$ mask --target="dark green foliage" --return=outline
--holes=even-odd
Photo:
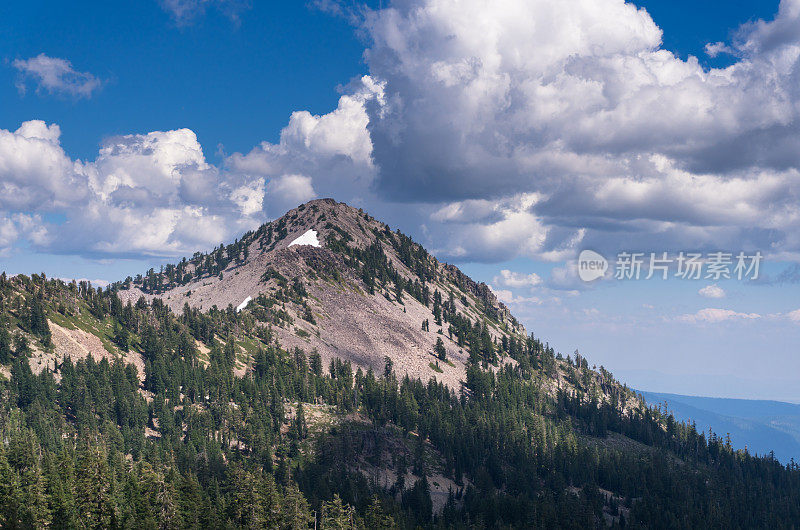
[[[392,375],[393,371],[393,362],[391,358],[392,357],[386,356],[384,358],[384,377],[388,379]]]
[[[117,323],[116,322],[114,329],[114,333],[113,340],[115,344],[119,347],[122,352],[128,352],[129,348],[129,331],[124,327]]]
[[[29,341],[27,337],[21,333],[17,332],[14,337],[14,348],[16,356],[24,357],[28,355],[31,351]]]
[[[403,493],[402,500],[403,507],[415,514],[416,518],[423,523],[429,522],[432,516],[432,502],[430,496],[430,488],[427,477],[423,475],[422,478],[418,479],[412,487]]]
[[[389,530],[395,527],[395,522],[393,517],[389,514],[387,514],[378,495],[374,495],[371,499],[364,516],[364,523],[367,529],[382,530]]]
[[[306,305],[305,306],[303,313],[303,319],[307,321],[312,324],[317,324],[310,306]]]
[[[291,432],[294,437],[298,440],[304,440],[308,435],[308,427],[306,422],[303,404],[299,402],[295,417],[293,421]]]
[[[325,529],[338,530],[353,529],[357,528],[355,517],[357,517],[352,507],[344,503],[338,494],[334,494],[334,498],[330,501],[322,503],[321,511],[322,515],[321,522],[321,527]]]
[[[11,360],[13,354],[12,349],[12,339],[6,325],[0,323],[0,364],[8,364]]]
[[[262,282],[266,282],[274,278],[280,287],[286,287],[288,284],[288,280],[281,274],[271,267],[270,266],[262,276],[261,279]]]
[[[159,294],[178,286],[185,285],[190,282],[210,277],[223,277],[223,271],[230,267],[235,267],[242,264],[248,258],[250,251],[250,246],[254,244],[269,244],[272,238],[272,224],[262,225],[256,232],[250,231],[229,245],[221,245],[208,253],[197,252],[189,259],[183,258],[178,264],[168,264],[157,272],[152,268],[143,275],[139,274],[134,278],[128,277],[125,281],[116,283],[112,288],[123,287],[127,288],[133,285],[138,287],[144,292],[150,294]]]
[[[603,369],[592,373],[584,356],[562,362],[550,346],[532,337],[509,337],[494,344],[484,322],[473,322],[452,310],[450,298],[438,296],[448,334],[471,354],[464,391],[395,374],[392,360],[387,357],[383,374],[366,373],[337,358],[325,370],[318,352],[284,351],[271,340],[261,343],[251,315],[215,308],[204,314],[188,308],[176,317],[159,301],[123,305],[111,290],[96,290],[87,284],[71,286],[41,277],[0,280],[0,294],[25,300],[15,309],[6,304],[0,312],[0,352],[5,339],[12,380],[0,382],[0,525],[5,528],[139,528],[312,527],[315,513],[323,528],[604,527],[606,518],[635,527],[745,528],[790,526],[800,519],[800,468],[733,450],[727,440],[708,436],[656,409],[620,409],[633,396]],[[35,376],[23,354],[23,332],[9,330],[11,320],[29,329],[30,295],[39,298],[43,311],[85,311],[104,321],[114,337],[126,330],[130,347],[145,358],[144,384],[133,366],[117,362],[66,359],[58,368],[59,383],[49,370]],[[442,513],[434,513],[429,493],[439,473],[454,483]],[[324,434],[315,431],[312,410],[321,403],[341,418]],[[354,470],[365,463],[394,470],[398,479],[389,485]],[[252,369],[243,377],[233,377],[244,355],[240,346],[250,347]],[[516,358],[516,365],[485,367],[501,355]],[[557,370],[563,384],[553,395],[547,390]],[[352,424],[342,419],[357,411],[367,421]],[[199,353],[195,339],[208,347],[208,355]],[[436,350],[445,342],[437,335]]]
[[[27,309],[25,317],[25,324],[27,331],[39,337],[43,345],[48,348],[51,344],[51,334],[47,318],[41,298],[43,295],[41,291],[37,294],[29,297]]]
[[[437,337],[437,339],[434,350],[436,355],[438,359],[442,360],[446,360],[446,350],[443,342],[441,337]]]

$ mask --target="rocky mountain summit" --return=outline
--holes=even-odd
[[[334,358],[352,361],[354,365],[379,372],[384,369],[386,356],[393,360],[396,371],[424,379],[433,376],[456,390],[464,379],[468,356],[466,342],[476,335],[497,345],[525,339],[525,329],[484,283],[477,283],[454,266],[439,261],[416,242],[360,210],[330,199],[320,199],[303,204],[232,243],[136,278],[130,278],[121,284],[120,297],[135,302],[139,297],[160,298],[178,315],[187,307],[205,312],[214,306],[221,310],[248,311],[260,327],[270,331],[284,348],[317,349],[326,365]],[[445,353],[436,353],[437,341]]]

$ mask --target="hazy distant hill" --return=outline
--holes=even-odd
[[[776,401],[702,397],[649,392],[643,391],[642,395],[650,405],[666,403],[668,410],[680,420],[686,420],[695,422],[697,429],[706,432],[710,429],[722,436],[729,434],[734,447],[741,448],[746,447],[751,454],[757,453],[763,456],[773,450],[776,458],[787,464],[792,458],[800,462],[800,405]]]

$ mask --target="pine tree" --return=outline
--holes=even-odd
[[[7,364],[11,361],[12,357],[12,353],[11,336],[6,327],[4,323],[0,322],[0,364]]]
[[[177,529],[182,527],[178,503],[176,499],[177,493],[175,483],[176,478],[172,469],[167,477],[160,474],[156,474],[156,505],[158,509],[158,519],[160,523],[160,528],[164,530]]]
[[[113,342],[119,347],[121,351],[125,352],[129,352],[129,334],[126,328],[122,326],[117,322],[114,327]]]
[[[385,361],[384,372],[384,377],[387,379],[391,377],[393,370],[393,361],[390,356],[385,356],[384,361]]]
[[[303,319],[307,321],[312,324],[317,324],[310,306],[306,304],[305,309],[303,315]]]
[[[308,429],[305,417],[304,409],[301,401],[298,406],[294,420],[293,427],[292,431],[297,440],[304,440],[308,435]]]
[[[374,495],[372,498],[364,516],[364,521],[366,528],[377,530],[387,530],[395,528],[395,522],[392,516],[385,513],[381,502],[378,496]]]
[[[265,511],[266,506],[263,500],[263,486],[254,475],[237,464],[229,468],[229,478],[233,490],[230,496],[230,508],[235,525],[242,528],[267,528],[267,519]]]
[[[435,352],[438,359],[442,360],[446,360],[446,350],[443,341],[441,337],[437,337],[437,340],[435,346]]]
[[[432,502],[430,496],[430,490],[427,478],[423,472],[423,476],[415,482],[414,486],[403,494],[403,505],[409,509],[417,518],[420,522],[427,523],[430,521],[432,513]]]
[[[321,356],[315,348],[312,352],[309,358],[309,362],[311,371],[315,376],[320,377],[322,376],[322,363]]]
[[[73,454],[64,448],[60,455],[51,458],[48,465],[47,479],[50,503],[52,510],[52,528],[61,529],[74,528],[78,526],[78,515],[74,491],[75,483]]]
[[[14,345],[15,355],[18,357],[26,357],[30,354],[31,350],[28,339],[23,333],[17,332],[14,337]]]
[[[76,497],[78,502],[79,516],[83,525],[89,528],[105,529],[109,527],[114,517],[116,508],[112,494],[111,482],[113,477],[109,470],[105,452],[83,441],[76,470]]]
[[[356,529],[356,524],[354,510],[350,505],[343,502],[338,494],[334,494],[333,500],[322,503],[322,507],[321,530],[339,530]]]
[[[236,360],[236,355],[235,342],[233,337],[229,336],[226,342],[224,349],[224,357],[229,366],[233,366]]]
[[[10,465],[6,457],[5,452],[0,449],[0,527],[12,529],[25,528],[21,516],[23,500],[23,494],[18,473]]]
[[[286,530],[307,530],[314,521],[307,501],[300,491],[296,483],[290,482],[285,489],[282,503],[280,527]]]
[[[50,525],[51,519],[51,514],[48,505],[48,497],[46,493],[46,481],[42,473],[38,459],[35,455],[32,455],[32,463],[21,474],[21,480],[23,492],[23,502],[22,519],[26,526],[33,528],[44,528]]]
[[[265,528],[277,528],[281,523],[282,516],[285,499],[281,499],[278,487],[273,476],[266,472],[263,476],[258,493],[258,502],[263,515],[263,523]]]
[[[181,476],[178,493],[178,509],[181,520],[186,528],[196,528],[200,526],[201,522],[201,513],[199,509],[203,504],[202,487],[193,473]]]
[[[38,296],[32,296],[29,301],[28,307],[27,322],[28,331],[37,336],[41,339],[43,345],[48,348],[51,344],[51,333],[42,301],[39,297],[43,294],[40,292]]]

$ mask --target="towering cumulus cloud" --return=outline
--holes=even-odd
[[[363,24],[372,41],[365,55],[372,76],[384,82],[386,106],[367,106],[374,159],[380,170],[376,186],[381,196],[391,200],[457,202],[473,199],[496,200],[497,210],[518,214],[507,202],[520,193],[541,194],[530,206],[532,230],[543,221],[550,229],[539,251],[545,252],[571,240],[602,245],[608,229],[638,245],[657,233],[667,246],[736,242],[797,252],[798,133],[800,10],[799,0],[783,0],[775,20],[743,26],[732,43],[709,45],[710,52],[734,54],[736,61],[726,69],[704,69],[693,56],[684,61],[661,47],[661,31],[645,11],[620,0],[577,0],[561,2],[542,0],[420,0],[394,2],[391,8],[366,14]]]

